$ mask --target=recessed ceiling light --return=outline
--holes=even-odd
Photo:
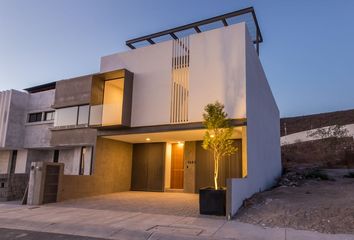
[[[151,139],[150,138],[146,138],[146,141],[150,141]]]

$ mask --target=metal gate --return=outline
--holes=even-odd
[[[58,165],[47,165],[46,168],[46,172],[44,186],[43,199],[43,203],[52,203],[57,201],[59,182],[60,166]]]

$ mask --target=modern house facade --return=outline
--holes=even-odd
[[[52,162],[54,166],[63,166],[55,190],[56,194],[53,199],[57,201],[122,191],[178,191],[188,193],[197,193],[199,188],[213,185],[213,173],[212,154],[201,147],[205,130],[202,124],[202,113],[207,104],[218,101],[225,105],[225,109],[234,127],[233,140],[239,151],[232,156],[223,159],[220,169],[220,185],[227,188],[227,215],[234,215],[245,199],[254,193],[268,188],[274,184],[281,173],[279,121],[279,112],[258,56],[260,43],[262,39],[253,7],[235,12],[143,37],[127,41],[127,45],[131,50],[102,57],[99,73],[59,81],[27,89],[23,92],[14,90],[2,92],[0,96],[0,117],[5,120],[0,124],[0,173],[9,177],[18,174],[30,174],[33,181],[36,171],[43,171],[31,162]],[[44,180],[43,186],[44,196],[49,188]],[[246,18],[230,24],[242,16]],[[40,183],[32,182],[32,186]]]

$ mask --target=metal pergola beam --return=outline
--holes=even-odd
[[[147,39],[147,41],[151,44],[155,44],[155,42],[151,39]]]
[[[176,33],[179,32],[190,29],[194,29],[198,33],[202,32],[200,26],[220,21],[222,22],[224,26],[228,26],[227,18],[230,18],[250,13],[252,14],[253,20],[256,26],[256,39],[252,42],[257,45],[257,50],[259,53],[259,43],[263,42],[263,40],[255,12],[253,7],[247,8],[232,12],[218,16],[203,20],[192,23],[178,27],[159,32],[136,38],[126,41],[126,45],[132,49],[136,48],[133,44],[146,41],[151,44],[155,44],[154,39],[162,36],[169,35],[174,39],[178,39]]]
[[[194,28],[197,33],[200,33],[201,31],[199,27],[197,26],[194,27]]]
[[[170,33],[171,37],[176,40],[177,39],[179,38],[173,33]]]

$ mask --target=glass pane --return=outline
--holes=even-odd
[[[121,124],[122,120],[122,113],[124,85],[124,80],[122,77],[121,79],[111,80],[105,82],[104,95],[103,107],[102,120],[102,126],[119,125]]]
[[[67,126],[76,125],[77,121],[78,106],[75,107],[64,108],[58,109],[56,111],[56,116],[54,126]]]
[[[95,105],[90,107],[90,125],[101,125],[102,123],[102,117],[103,105]]]
[[[79,106],[79,112],[78,121],[78,125],[83,124],[88,124],[89,112],[89,105],[85,105],[83,106]]]
[[[91,167],[92,161],[92,147],[82,147],[81,157],[80,166],[80,171],[79,175],[89,175],[91,174],[91,170],[92,166]]]
[[[33,113],[29,114],[28,122],[40,122],[42,119],[42,114],[41,112],[39,113]]]
[[[49,111],[51,112],[46,112],[45,115],[45,119],[43,120],[48,121],[54,120],[54,111]]]

